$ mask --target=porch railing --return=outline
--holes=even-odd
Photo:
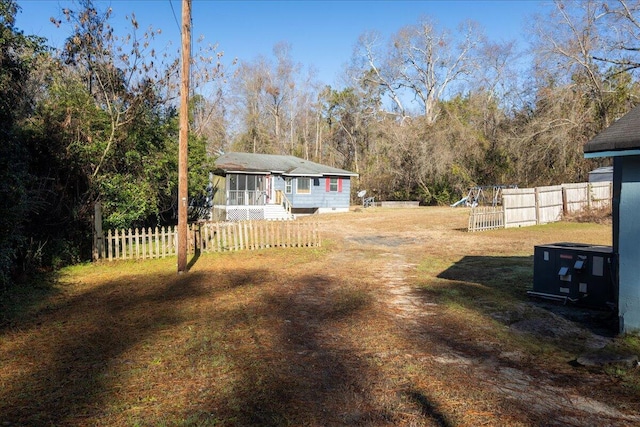
[[[276,204],[281,204],[284,208],[289,216],[291,215],[292,208],[292,204],[291,203],[284,193],[280,190],[276,190]]]
[[[233,206],[256,205],[266,205],[266,192],[259,190],[229,190],[229,205]]]

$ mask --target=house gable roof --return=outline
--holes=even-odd
[[[217,170],[227,173],[233,172],[254,173],[269,173],[280,174],[288,176],[313,176],[317,177],[328,176],[358,176],[358,174],[353,172],[316,163],[293,156],[247,153],[239,153],[233,152],[221,155],[215,162]]]
[[[585,158],[627,155],[636,155],[640,154],[640,106],[637,106],[585,144],[584,148]]]

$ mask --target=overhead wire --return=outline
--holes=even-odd
[[[182,30],[181,25],[178,20],[173,4],[173,0],[168,0],[171,8],[175,23],[178,29],[180,36],[182,35]],[[193,33],[191,30],[190,35],[190,58],[193,50]],[[193,74],[192,65],[189,68],[189,81],[193,81]],[[189,90],[191,96],[194,92],[192,86],[192,85],[189,85]],[[191,15],[189,24],[192,25],[193,19]]]

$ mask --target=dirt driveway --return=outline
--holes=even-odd
[[[545,353],[553,350],[528,347],[527,340],[568,349],[569,354],[594,351],[612,342],[612,333],[603,322],[590,322],[593,318],[600,319],[606,314],[527,299],[524,295],[531,279],[531,257],[535,244],[569,241],[609,244],[610,232],[605,228],[598,228],[585,233],[585,229],[570,227],[560,230],[556,227],[497,231],[471,234],[466,231],[467,211],[448,208],[412,209],[386,211],[373,208],[344,214],[341,221],[323,220],[323,237],[343,248],[332,261],[337,276],[351,272],[368,275],[378,297],[379,307],[393,320],[398,331],[404,338],[400,346],[380,355],[384,363],[413,363],[417,371],[430,372],[430,388],[450,397],[452,406],[465,407],[459,420],[465,425],[640,426],[638,394],[604,373],[602,368],[588,369],[565,357],[559,360]],[[512,283],[523,292],[519,302],[496,305],[490,300],[479,303],[482,315],[488,314],[491,320],[477,319],[465,309],[463,318],[456,319],[456,308],[427,290],[432,286],[443,292],[454,292],[459,285],[491,287],[491,279],[514,280],[524,277],[525,283]],[[425,403],[424,414],[429,414],[434,425],[453,425],[426,403],[429,399],[416,394],[413,399]],[[525,271],[516,272],[524,259]]]

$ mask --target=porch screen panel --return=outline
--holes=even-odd
[[[229,205],[259,205],[266,204],[263,195],[265,187],[265,177],[260,175],[229,174]]]
[[[255,175],[250,175],[246,176],[246,193],[247,199],[246,204],[251,205],[255,205],[255,190],[256,184]]]
[[[238,180],[238,176],[236,175],[231,174],[230,176],[229,174],[229,188],[228,186],[229,194],[229,205],[238,205],[237,196]]]
[[[230,174],[229,177],[229,205],[242,205],[246,204],[245,196],[245,192],[247,184],[245,175]]]

